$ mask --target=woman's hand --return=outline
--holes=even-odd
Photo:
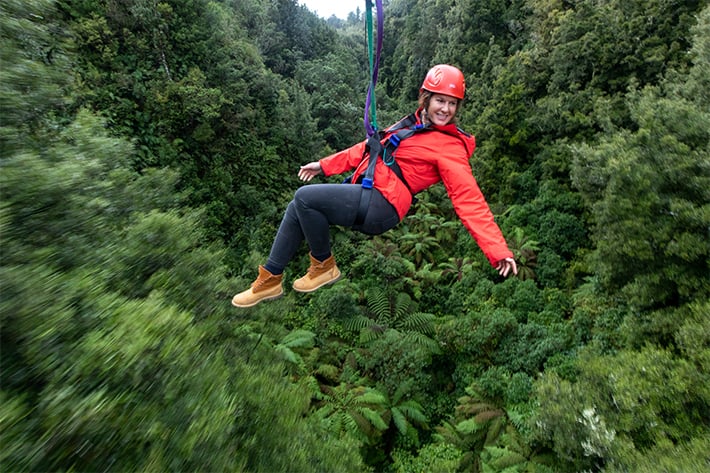
[[[310,181],[314,177],[322,173],[322,169],[318,161],[314,161],[300,167],[298,174],[299,179],[306,182]]]
[[[511,270],[514,275],[517,275],[518,272],[516,263],[513,258],[505,258],[507,259],[500,260],[497,265],[496,269],[502,277],[507,277]]]

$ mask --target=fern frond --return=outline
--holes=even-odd
[[[526,414],[515,408],[507,409],[507,415],[511,422],[518,430],[524,430],[527,426],[526,420],[527,418]]]
[[[443,424],[435,428],[437,433],[433,436],[439,441],[451,444],[463,452],[467,451],[469,447],[469,443],[465,438],[463,433],[458,431],[456,427],[447,422],[443,422]]]
[[[407,431],[406,437],[409,441],[412,444],[418,448],[421,444],[419,436],[419,433],[417,429],[410,426]]]
[[[392,419],[398,431],[403,435],[405,435],[409,426],[405,416],[400,410],[399,408],[395,407],[391,409]]]
[[[461,436],[455,429],[452,425],[447,422],[443,422],[442,425],[435,427],[435,432],[431,437],[438,443],[448,443],[458,447],[461,443]]]
[[[391,316],[391,310],[389,298],[385,291],[379,288],[375,288],[368,292],[368,306],[375,316],[379,318],[389,319]]]
[[[411,391],[414,384],[414,379],[409,379],[399,384],[392,398],[392,405],[398,405],[403,398]]]
[[[434,334],[434,322],[436,317],[432,314],[419,312],[416,312],[405,318],[403,322],[402,327],[406,329],[416,331],[428,335]]]
[[[404,320],[407,315],[411,310],[412,301],[409,295],[405,292],[401,292],[397,294],[397,295],[394,307],[393,319],[396,321]]]
[[[324,384],[320,384],[319,387],[324,396],[327,396],[327,399],[331,401],[337,397],[338,393],[334,387]]]
[[[301,357],[292,350],[287,346],[283,345],[277,345],[275,348],[276,353],[278,353],[282,359],[290,363],[300,366],[303,364]]]
[[[358,316],[350,317],[343,321],[343,326],[346,330],[356,332],[361,330],[375,323],[372,319],[371,319],[362,315],[356,315]]]
[[[525,456],[529,456],[531,452],[530,447],[526,444],[524,439],[516,428],[506,422],[506,426],[505,433],[501,437],[500,443],[510,450]]]
[[[424,425],[428,422],[428,418],[424,413],[421,405],[415,401],[409,400],[396,407],[406,418],[420,425]]]
[[[348,425],[349,432],[355,434],[360,433],[367,437],[372,434],[373,430],[373,426],[366,417],[362,414],[361,409],[357,411],[353,411],[348,413],[346,417],[346,421]]]
[[[320,387],[318,381],[315,377],[311,376],[304,376],[298,384],[305,386],[306,390],[312,399],[321,400],[325,399],[325,395],[321,392]]]
[[[384,327],[378,325],[374,325],[365,328],[360,331],[360,343],[367,344],[379,338],[384,332]]]
[[[333,413],[335,409],[332,405],[326,404],[315,412],[316,417],[324,420],[330,417]]]
[[[407,332],[404,338],[408,341],[413,345],[425,350],[432,354],[437,354],[441,352],[438,342],[437,342],[426,335],[416,332]]]
[[[465,435],[480,432],[484,427],[484,426],[476,422],[472,419],[468,419],[458,423],[455,428],[457,432]]]
[[[361,438],[360,429],[359,425],[354,417],[345,413],[340,413],[337,417],[339,418],[338,421],[341,427],[341,432],[345,432],[357,438]]]
[[[359,396],[357,400],[358,404],[367,404],[371,405],[382,406],[386,405],[387,401],[386,397],[381,393],[373,389],[366,390],[366,392]]]
[[[460,404],[455,408],[456,414],[460,417],[471,417],[479,414],[483,412],[494,411],[498,409],[495,405],[488,403],[469,398],[467,398],[466,401],[459,400]]]
[[[494,469],[492,470],[498,472],[511,471],[520,471],[516,469],[511,468],[527,463],[527,459],[523,456],[517,453],[504,448],[490,446],[488,447],[483,447],[486,453],[490,458],[484,463],[489,465]]]
[[[490,445],[494,443],[498,440],[502,433],[503,429],[507,423],[505,417],[497,417],[490,422],[485,442],[486,445]]]
[[[471,397],[477,399],[483,399],[483,397],[473,385],[469,385],[469,386],[465,388],[465,392]]]
[[[340,374],[340,369],[334,365],[326,364],[322,364],[315,370],[315,374],[317,374],[329,381],[337,381]]]
[[[368,408],[363,408],[359,410],[359,411],[362,416],[375,428],[378,430],[383,431],[387,429],[387,425],[384,421],[379,413],[372,409]]]
[[[314,346],[315,334],[307,330],[300,329],[296,329],[291,332],[285,336],[281,342],[281,346],[282,345],[289,348],[311,348]]]
[[[495,410],[488,410],[478,413],[474,418],[475,421],[480,424],[483,424],[491,420],[501,417],[504,413],[501,409],[497,409]]]

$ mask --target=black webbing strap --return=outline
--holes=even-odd
[[[376,134],[368,138],[366,146],[366,153],[369,153],[369,159],[368,166],[361,182],[361,195],[358,210],[355,218],[354,225],[362,225],[366,217],[369,207],[372,194],[372,190],[374,185],[374,173],[377,160],[382,155],[383,149],[382,145],[379,140],[379,135]]]

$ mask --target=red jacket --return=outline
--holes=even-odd
[[[453,123],[442,127],[432,126],[432,131],[424,131],[402,140],[395,154],[397,162],[407,183],[415,194],[437,183],[442,181],[452,202],[457,215],[493,266],[503,259],[513,257],[485,199],[472,173],[469,160],[475,148],[475,138],[459,131]],[[412,196],[404,184],[381,159],[376,163],[374,185],[395,208],[401,219],[406,215],[412,203]],[[366,141],[324,158],[319,161],[325,176],[339,174],[356,169],[352,177],[354,182],[367,169],[368,159],[363,159]]]

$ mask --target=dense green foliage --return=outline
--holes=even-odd
[[[388,234],[373,238],[334,227],[334,251],[346,279],[309,296],[290,292],[280,300],[239,311],[229,305],[230,296],[246,286],[267,254],[282,213],[297,185],[297,166],[362,140],[362,109],[368,78],[366,40],[360,11],[345,20],[321,20],[293,0],[8,0],[0,3],[0,371],[0,471],[487,472],[686,472],[710,469],[710,54],[710,8],[707,1],[399,0],[385,1],[385,46],[378,97],[378,121],[388,123],[411,111],[423,73],[438,61],[456,64],[466,72],[469,89],[458,123],[478,137],[473,170],[521,267],[518,278],[500,279],[457,219],[442,185],[421,194],[414,213]],[[308,266],[306,248],[286,271],[288,282]]]

